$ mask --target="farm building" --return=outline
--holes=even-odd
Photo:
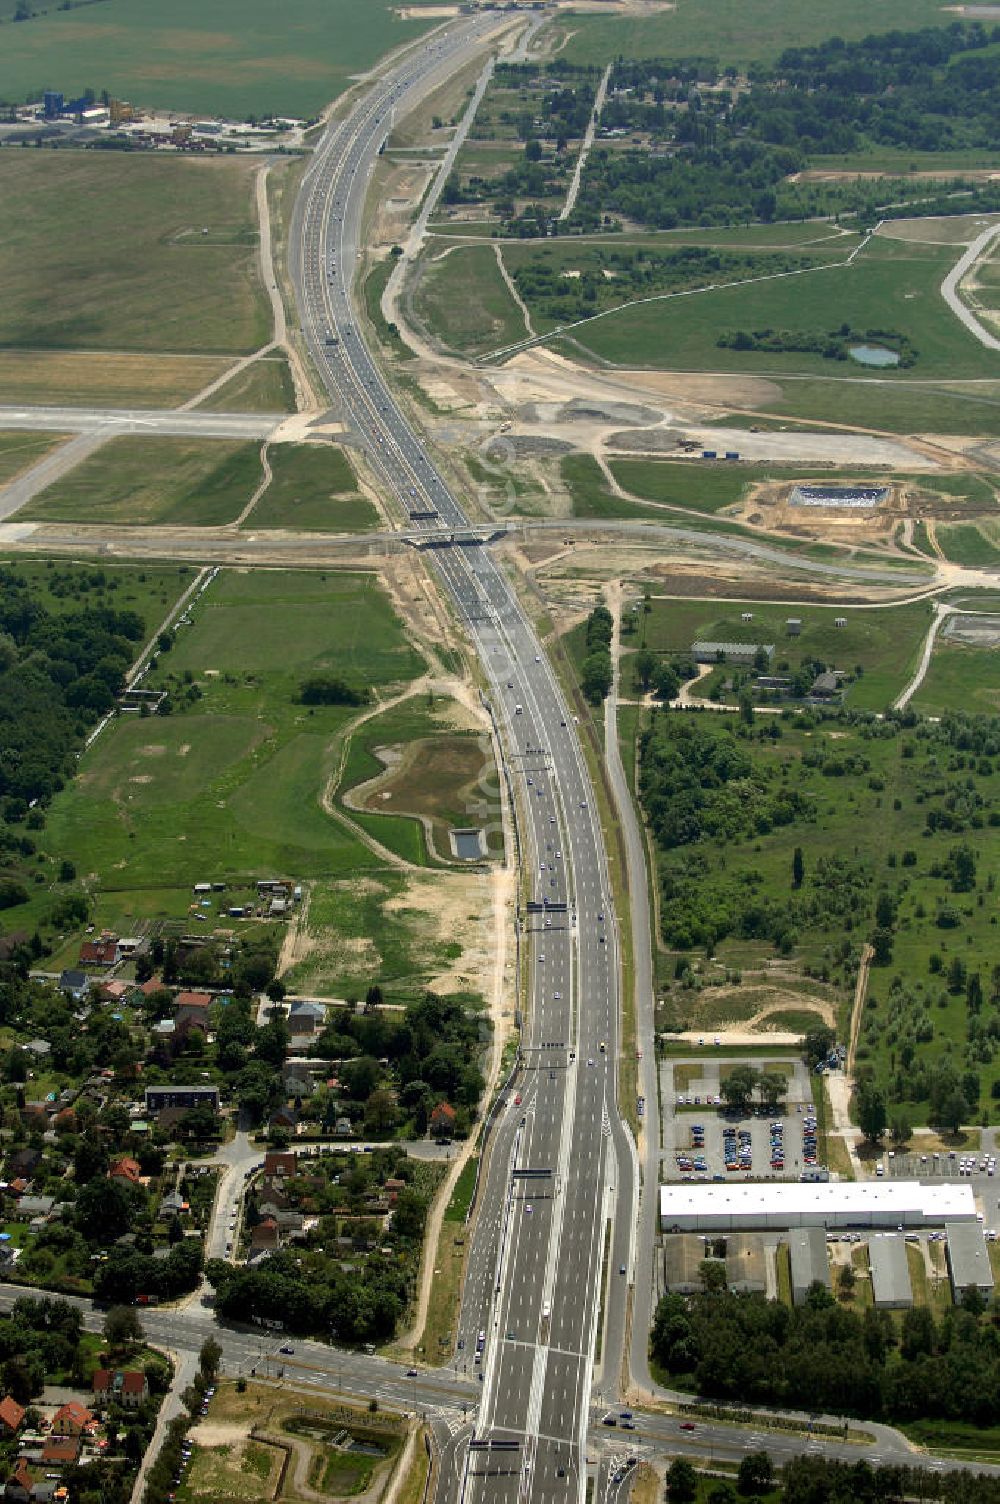
[[[829,1289],[831,1284],[825,1234],[820,1226],[806,1226],[793,1229],[788,1233],[787,1242],[790,1258],[792,1299],[795,1306],[803,1305],[813,1284],[818,1283]]]
[[[913,1306],[913,1296],[904,1238],[898,1233],[877,1234],[869,1240],[868,1249],[874,1304],[877,1309],[901,1309]]]
[[[949,1220],[946,1225],[947,1258],[953,1296],[957,1302],[967,1290],[976,1290],[988,1296],[994,1285],[992,1270],[982,1224],[978,1220],[955,1222]]]
[[[661,1232],[704,1231],[733,1232],[756,1228],[785,1228],[811,1226],[826,1228],[921,1228],[977,1221],[975,1200],[971,1184],[926,1184],[916,1181],[886,1180],[857,1182],[738,1184],[693,1183],[660,1186]]]
[[[695,640],[691,647],[691,657],[697,663],[709,663],[724,662],[728,664],[744,666],[753,666],[758,653],[763,651],[770,660],[774,652],[774,644],[765,644]]]

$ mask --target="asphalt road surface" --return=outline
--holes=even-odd
[[[474,1438],[453,1470],[443,1470],[439,1496],[475,1500],[583,1500],[586,1486],[586,1448],[598,1313],[609,1301],[619,1313],[617,1352],[603,1352],[614,1390],[618,1388],[624,1315],[634,1187],[633,1158],[617,1109],[618,951],[601,824],[572,716],[516,595],[484,545],[461,540],[469,519],[418,435],[411,429],[363,342],[352,303],[366,189],[393,119],[479,50],[498,19],[487,16],[453,25],[386,75],[347,120],[330,126],[303,184],[292,225],[292,267],[302,327],[333,401],[409,526],[436,535],[434,561],[458,618],[479,651],[520,806],[519,834],[531,909],[522,917],[520,949],[529,1000],[518,1076],[494,1129],[471,1253],[456,1359],[479,1401]],[[617,1206],[607,1257],[605,1231]]]

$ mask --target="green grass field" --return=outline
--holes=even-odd
[[[975,524],[960,524],[951,526],[937,526],[936,533],[938,542],[946,558],[952,562],[973,567],[990,567],[1000,562],[1000,551]]]
[[[379,515],[372,503],[358,493],[353,469],[343,450],[334,445],[272,445],[268,455],[273,477],[269,486],[243,524],[246,529],[268,528],[339,533],[369,531],[379,525]]]
[[[193,579],[195,572],[190,565],[140,565],[110,563],[104,560],[88,562],[71,562],[60,559],[36,559],[14,556],[0,559],[0,564],[13,571],[30,586],[33,596],[45,610],[57,614],[86,607],[102,607],[135,610],[142,618],[149,634],[167,614],[177,598]]]
[[[806,46],[824,41],[834,34],[848,41],[895,28],[907,30],[944,24],[937,0],[882,0],[876,13],[862,0],[839,0],[834,11],[804,7],[793,0],[716,0],[709,17],[698,0],[678,0],[675,9],[647,16],[618,18],[576,13],[560,22],[562,31],[571,36],[558,55],[576,63],[603,63],[620,55],[637,58],[707,56],[744,67],[749,61],[771,59],[787,47]]]
[[[59,443],[61,436],[43,433],[13,431],[0,433],[0,486],[5,484],[26,469],[34,465]]]
[[[656,519],[656,513],[654,509],[614,495],[609,491],[603,474],[594,457],[584,454],[569,454],[560,461],[560,476],[572,495],[574,516],[584,518],[637,518]]]
[[[345,672],[376,689],[405,682],[422,668],[422,659],[406,644],[401,626],[372,575],[229,571],[221,573],[193,608],[192,626],[179,629],[173,651],[162,655],[149,682],[170,689],[173,715],[119,720],[81,761],[79,778],[56,798],[49,817],[47,844],[60,855],[70,855],[89,885],[107,894],[159,893],[168,910],[189,897],[194,881],[247,878],[268,870],[295,873],[301,878],[344,875],[379,866],[364,846],[321,807],[321,795],[333,770],[338,737],[356,712],[346,707],[304,707],[295,701],[303,677],[321,670]]]
[[[930,603],[922,602],[888,608],[747,605],[725,607],[718,602],[652,599],[650,613],[640,613],[640,632],[629,642],[638,648],[644,641],[653,651],[685,656],[694,640],[774,643],[773,667],[788,660],[794,668],[804,659],[818,659],[833,667],[851,670],[859,664],[864,672],[848,690],[848,705],[858,709],[884,710],[906,683],[933,617]],[[785,624],[790,615],[802,620],[801,636],[789,639]],[[752,611],[752,623],[742,622],[743,611]],[[836,628],[835,618],[846,617],[846,627]]]
[[[46,87],[63,89],[68,97],[88,84],[145,106],[235,118],[276,113],[309,118],[348,87],[354,75],[369,68],[384,52],[418,37],[437,20],[401,20],[389,0],[300,0],[291,14],[256,0],[218,0],[208,11],[195,0],[176,0],[168,12],[130,0],[108,0],[99,7],[57,11],[6,29],[0,59],[0,98],[21,101],[29,91]]]
[[[928,671],[913,700],[914,708],[926,715],[941,715],[951,711],[963,711],[995,715],[1000,712],[1000,667],[995,649],[974,647],[944,639],[938,634]]]
[[[143,438],[127,436],[111,440],[66,475],[38,495],[18,514],[23,518],[54,521],[132,525],[217,525],[232,522],[249,500],[262,476],[258,444],[216,439],[192,439],[158,436]]]
[[[749,375],[797,373],[819,376],[864,376],[855,363],[826,360],[818,354],[743,352],[717,346],[718,335],[741,329],[779,328],[813,334],[826,332],[845,321],[857,329],[888,328],[909,338],[919,355],[915,366],[888,381],[890,387],[914,378],[988,377],[996,373],[989,354],[950,312],[939,293],[939,284],[955,259],[953,248],[875,239],[853,265],[639,305],[575,327],[571,336],[603,359],[626,365],[736,372]]]
[[[209,411],[238,412],[291,413],[296,410],[294,387],[287,361],[284,357],[263,357],[235,375],[212,396],[198,406]]]
[[[748,485],[767,481],[815,480],[819,473],[826,482],[844,474],[856,483],[860,483],[865,472],[829,472],[805,465],[698,463],[679,461],[616,459],[609,462],[612,473],[624,489],[638,496],[666,505],[712,514],[740,501]]]
[[[442,258],[424,262],[420,281],[414,293],[414,311],[429,332],[450,349],[472,355],[481,354],[527,337],[524,320],[501,277],[492,245],[459,246]],[[456,287],[461,289],[461,297],[456,297]]]
[[[0,199],[4,204],[5,233],[0,241],[0,278],[6,293],[0,305],[0,347],[245,354],[269,338],[269,311],[263,298],[256,258],[257,228],[250,181],[255,162],[234,158],[189,160],[141,154],[26,151],[0,153]],[[108,0],[104,6],[68,13],[67,24],[87,28],[130,0]],[[5,31],[5,50],[13,36],[32,31],[34,22]]]

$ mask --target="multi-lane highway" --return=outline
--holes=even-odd
[[[521,949],[525,1013],[519,1073],[494,1131],[480,1201],[461,1323],[460,1363],[475,1383],[478,1406],[473,1439],[441,1474],[441,1494],[480,1499],[583,1500],[586,1486],[586,1445],[599,1313],[607,1311],[617,1340],[602,1350],[612,1392],[618,1389],[632,1228],[633,1152],[615,1105],[618,1044],[618,950],[601,823],[572,715],[517,596],[484,545],[451,541],[469,525],[463,505],[400,408],[365,345],[352,304],[369,180],[395,114],[406,110],[486,43],[497,18],[480,17],[450,27],[388,72],[346,120],[330,126],[303,184],[292,225],[293,275],[303,331],[327,388],[405,524],[441,536],[432,556],[458,617],[479,652],[518,797],[523,876]]]

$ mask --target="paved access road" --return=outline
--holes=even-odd
[[[369,178],[394,118],[482,48],[498,18],[487,15],[452,25],[385,75],[345,121],[330,125],[305,179],[291,227],[292,266],[302,328],[335,405],[409,523],[438,537],[433,557],[456,614],[478,649],[520,803],[520,838],[528,899],[520,946],[528,1003],[519,1074],[495,1128],[470,1263],[458,1357],[480,1400],[474,1441],[455,1470],[443,1472],[440,1496],[477,1500],[583,1500],[594,1349],[603,1277],[607,1280],[606,1308],[616,1310],[617,1351],[603,1351],[612,1389],[618,1388],[626,1290],[635,1190],[631,1147],[617,1111],[618,950],[609,893],[603,833],[573,719],[518,598],[484,545],[462,540],[469,518],[420,438],[412,429],[361,339],[352,300]],[[616,1205],[612,1235],[606,1256],[605,1231]]]
[[[249,414],[182,410],[0,405],[0,429],[42,431],[64,434],[73,433],[100,434],[102,438],[124,435],[169,435],[185,437],[212,437],[254,440],[268,438],[288,419],[288,414]]]

